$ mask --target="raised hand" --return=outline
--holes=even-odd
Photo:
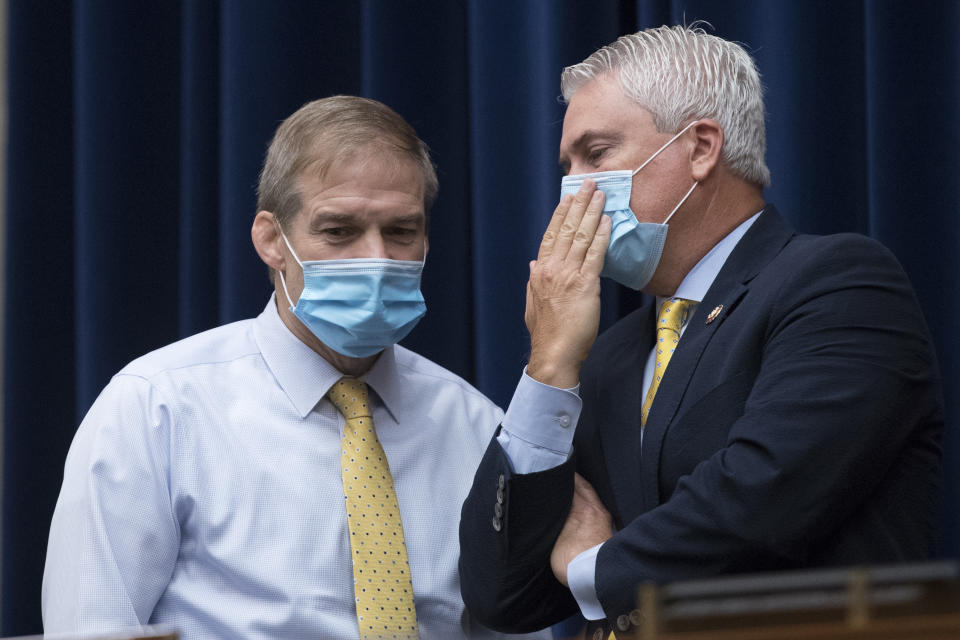
[[[578,385],[580,367],[597,336],[600,313],[600,274],[610,234],[610,218],[602,215],[604,194],[595,188],[593,180],[587,180],[575,196],[566,196],[560,201],[544,234],[536,260],[531,262],[527,291],[525,321],[531,336],[531,353],[526,374],[543,383],[557,387],[568,388]]]

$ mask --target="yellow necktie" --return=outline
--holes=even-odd
[[[657,325],[655,367],[653,378],[641,410],[641,425],[645,426],[652,403],[668,364],[679,341],[680,331],[686,320],[691,308],[695,305],[695,301],[678,298],[672,298],[665,301],[658,316]]]
[[[326,394],[346,420],[342,441],[341,468],[353,563],[354,587],[360,640],[387,638],[404,640],[419,637],[413,591],[401,517],[387,458],[375,432],[366,384],[362,381],[344,377]]]

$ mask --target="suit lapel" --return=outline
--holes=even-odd
[[[641,463],[642,508],[644,512],[659,505],[659,462],[664,439],[678,410],[695,371],[714,334],[724,322],[735,321],[736,307],[749,290],[749,283],[763,267],[771,261],[794,233],[772,206],[768,205],[734,249],[690,320],[669,364],[654,401],[644,430]],[[637,424],[640,420],[638,411],[635,418]]]
[[[654,508],[659,502],[659,460],[663,442],[670,423],[674,418],[698,363],[715,332],[733,311],[748,288],[741,284],[729,290],[712,294],[713,288],[697,307],[667,368],[650,411],[644,431],[641,464],[644,511]],[[721,304],[723,308],[710,323],[706,322],[707,315]]]

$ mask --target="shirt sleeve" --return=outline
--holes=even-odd
[[[69,451],[64,471],[64,480],[51,525],[42,589],[42,609],[45,632],[104,632],[147,623],[156,603],[169,582],[179,550],[179,527],[173,512],[169,484],[171,412],[150,383],[140,377],[119,375],[105,388],[81,424]]]
[[[595,586],[595,575],[596,559],[602,544],[599,544],[582,552],[568,564],[567,577],[569,587],[581,610],[582,616],[588,620],[600,620],[606,618],[601,604],[597,596]]]
[[[500,433],[497,438],[514,472],[522,474],[546,470],[563,464],[569,457],[572,451],[572,441],[582,405],[578,387],[563,389],[543,384],[528,376],[525,369],[505,415]]]

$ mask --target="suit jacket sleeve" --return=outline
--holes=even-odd
[[[867,238],[836,235],[780,263],[779,287],[771,290],[763,328],[742,344],[754,352],[758,370],[741,414],[728,431],[725,444],[683,476],[657,506],[632,519],[601,548],[596,567],[596,593],[610,618],[634,608],[635,585],[645,580],[662,581],[760,568],[757,558],[767,559],[771,568],[813,564],[825,541],[859,517],[864,521],[863,541],[885,534],[862,516],[863,505],[892,474],[932,474],[940,454],[936,436],[908,461],[904,444],[923,428],[936,432],[939,410],[936,365],[925,324],[905,274],[890,253]],[[894,510],[904,508],[905,499],[880,508]],[[737,323],[736,311],[725,321]]]
[[[470,492],[463,506],[460,527],[461,556],[459,565],[462,596],[472,617],[493,630],[510,633],[524,633],[541,629],[562,620],[577,611],[577,605],[568,589],[556,580],[550,567],[550,553],[568,515],[573,493],[574,458],[556,468],[529,474],[513,474],[495,434],[479,466]]]

